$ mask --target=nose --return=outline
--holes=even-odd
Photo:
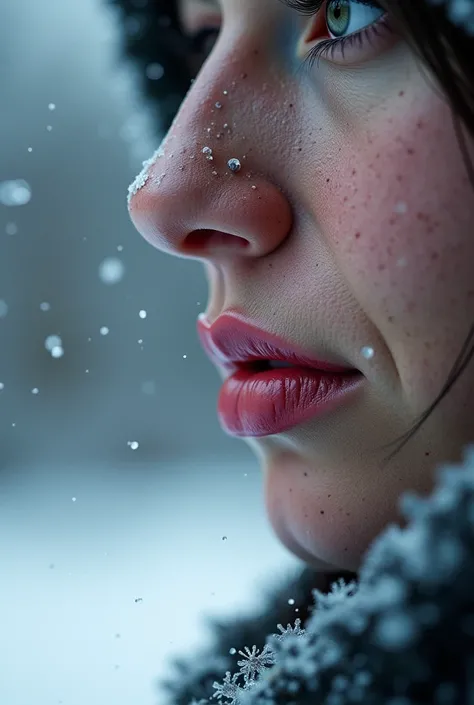
[[[135,226],[145,239],[160,250],[179,256],[210,260],[236,256],[259,257],[267,255],[281,245],[291,230],[293,219],[292,207],[275,177],[278,172],[275,156],[277,152],[270,136],[264,134],[265,118],[250,109],[248,97],[256,91],[242,86],[249,74],[242,74],[242,63],[239,72],[240,81],[232,81],[232,74],[224,67],[222,56],[220,62],[215,61],[214,80],[210,63],[206,76],[196,80],[181,107],[165,139],[129,189],[128,202],[130,216]],[[265,162],[265,141],[273,158],[270,168]],[[227,63],[234,67],[239,63],[235,58]]]

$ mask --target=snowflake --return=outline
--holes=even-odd
[[[346,584],[343,578],[339,578],[337,582],[332,583],[331,588],[331,592],[325,594],[316,589],[312,590],[313,597],[317,608],[321,610],[327,610],[332,608],[337,604],[343,603],[346,599],[357,591],[358,587],[357,581],[352,581]]]
[[[222,683],[214,682],[213,687],[216,692],[211,697],[216,699],[227,698],[233,703],[235,703],[239,695],[243,689],[236,682],[240,674],[238,673],[231,676],[231,672],[227,671],[224,679]]]
[[[287,636],[292,635],[300,636],[305,633],[305,628],[301,629],[301,619],[297,618],[293,628],[289,623],[285,629],[280,623],[276,627],[280,630],[281,634],[275,634],[276,639],[281,640],[285,639]]]
[[[259,651],[254,644],[251,652],[249,647],[244,647],[247,653],[241,651],[237,652],[244,657],[244,660],[236,662],[240,667],[240,674],[244,676],[245,683],[255,680],[256,676],[264,671],[265,669],[273,664],[275,659],[274,655],[268,643],[259,654]]]

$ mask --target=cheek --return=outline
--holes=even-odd
[[[421,406],[447,375],[471,324],[474,308],[474,287],[472,283],[474,198],[455,133],[449,108],[425,89],[415,102],[401,96],[369,119],[370,129],[355,141],[346,138],[345,147],[337,156],[326,203],[334,205],[325,208],[323,226],[345,280],[367,316],[375,325],[390,349],[402,380],[407,387],[421,384],[419,372],[423,371],[424,389],[419,391]]]

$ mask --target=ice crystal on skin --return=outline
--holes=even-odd
[[[133,197],[147,182],[149,178],[149,173],[150,169],[158,159],[164,156],[164,147],[168,138],[165,138],[159,147],[155,152],[151,158],[142,162],[143,168],[132,183],[128,188],[128,194],[127,199],[129,207]],[[160,181],[164,177],[165,173],[160,176]]]

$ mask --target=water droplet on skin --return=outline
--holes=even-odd
[[[100,334],[104,336],[108,335],[109,331],[109,328],[105,326],[102,326],[100,329]]]
[[[241,164],[239,160],[235,158],[233,158],[228,161],[228,168],[234,173],[238,173],[241,169]]]
[[[48,108],[50,111],[54,111],[56,109],[56,105],[54,103],[50,103],[48,104]]]
[[[202,153],[206,155],[207,160],[212,161],[213,161],[213,153],[212,149],[206,146],[202,149]]]
[[[5,229],[6,234],[10,235],[14,235],[18,232],[18,228],[15,222],[8,222]]]
[[[147,317],[147,313],[146,310],[140,310],[139,312],[139,316],[141,319],[145,319]]]
[[[212,171],[212,175],[217,176],[218,174],[218,172],[216,171]]]
[[[51,307],[49,303],[47,302],[42,302],[40,305],[40,309],[43,311],[49,311]]]
[[[254,185],[251,186],[252,190],[256,190],[258,188]]]
[[[222,107],[222,103],[218,102],[217,103],[216,101],[215,106],[217,109],[221,109]]]
[[[223,95],[227,96],[228,95],[228,91],[227,90],[223,90]]]
[[[367,359],[371,359],[374,355],[374,349],[369,346],[365,346],[361,349],[361,353],[363,357]]]
[[[132,450],[134,450],[138,449],[139,445],[140,444],[136,441],[128,441],[127,444]]]
[[[0,382],[0,391],[3,390],[5,385],[3,384],[5,383]]]
[[[294,605],[295,604],[295,600],[292,598],[291,597],[288,601],[289,606],[290,605]]]
[[[39,393],[39,389],[35,387],[31,390],[32,394],[37,395]]]
[[[4,318],[7,314],[8,312],[8,306],[7,304],[4,300],[0,300],[0,318]]]
[[[223,541],[227,541],[227,536],[223,536],[222,539]]]
[[[229,651],[230,656],[231,655],[235,655],[237,652],[237,650],[236,649],[232,647]]]

